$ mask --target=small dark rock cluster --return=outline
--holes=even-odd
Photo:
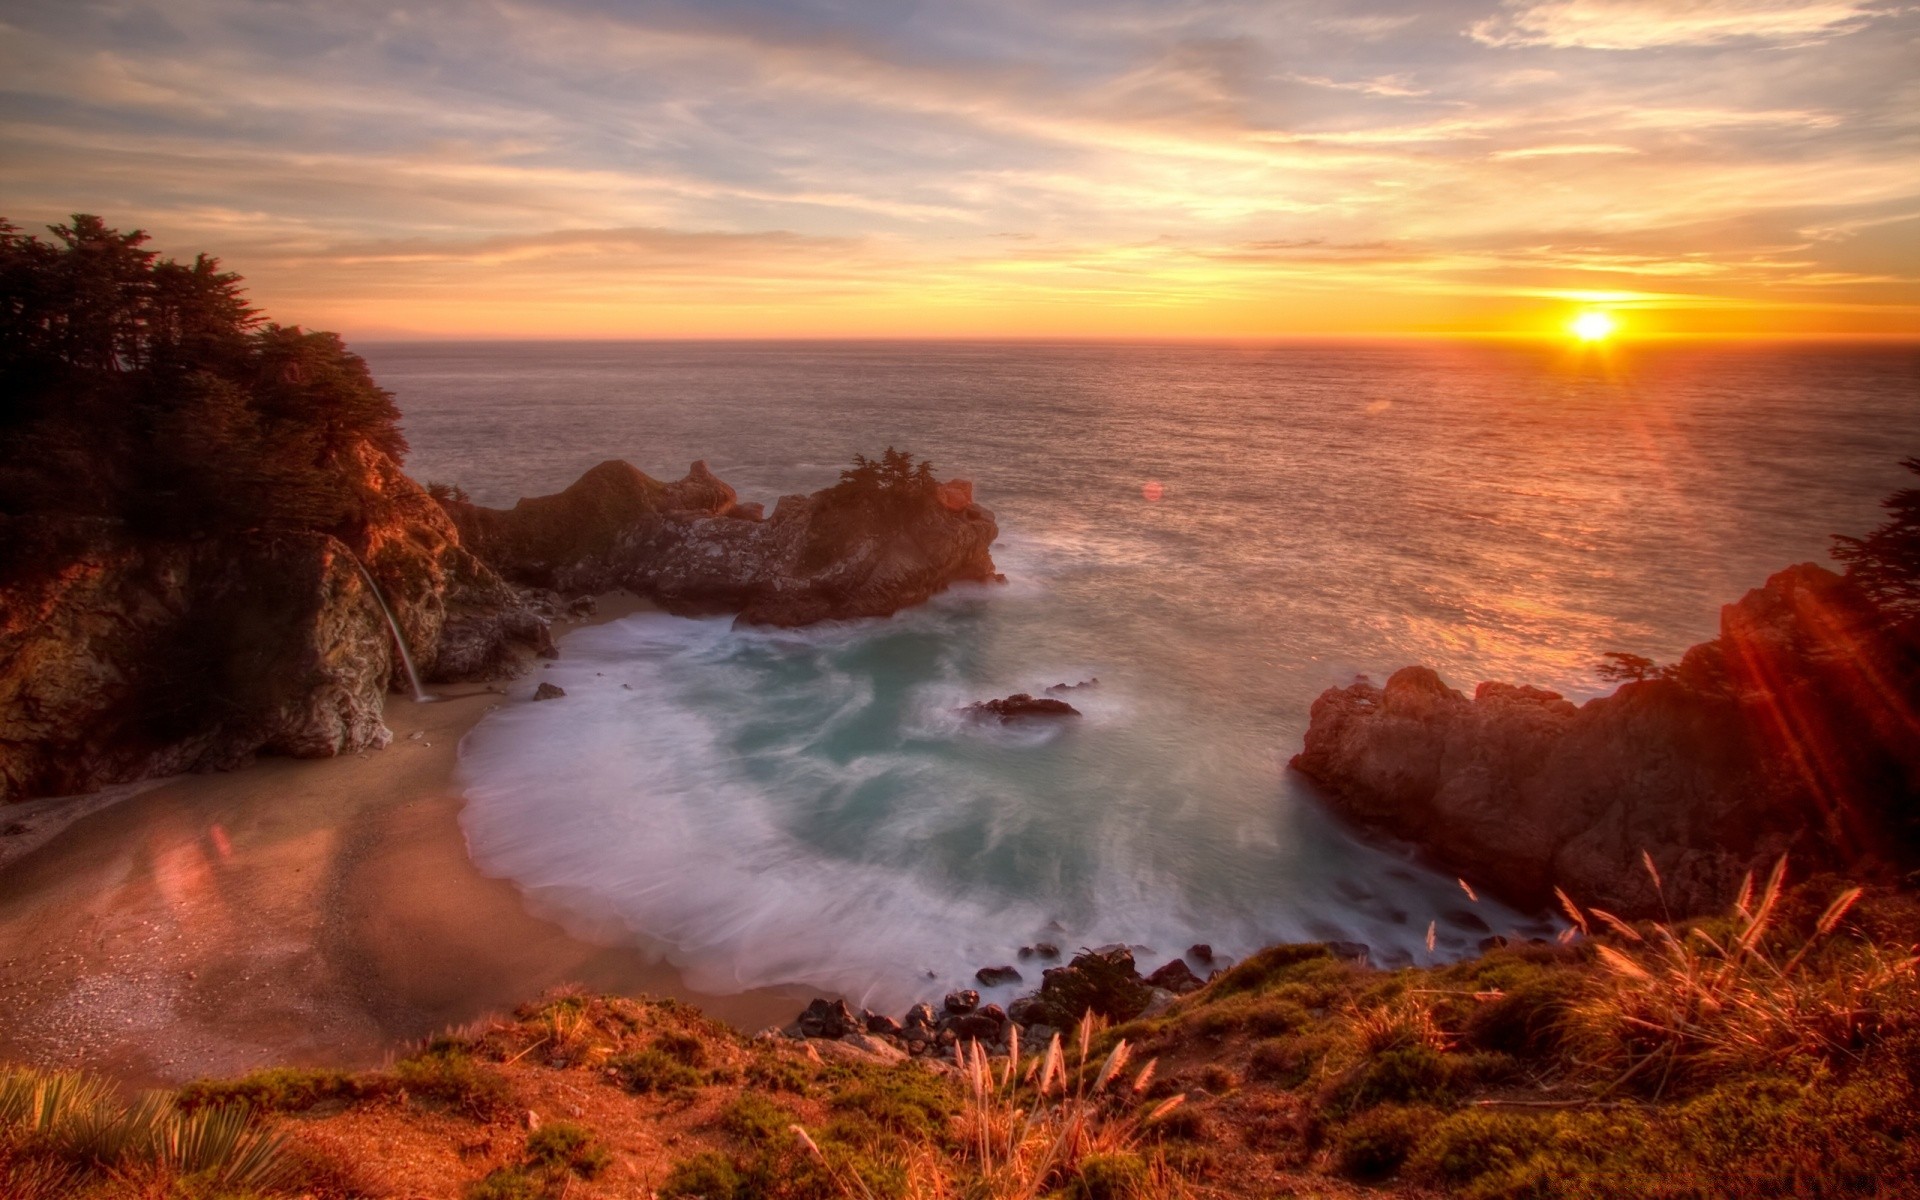
[[[791,1037],[848,1040],[867,1046],[876,1038],[911,1056],[945,1056],[957,1044],[973,1041],[991,1048],[1005,1047],[1015,1026],[1020,1028],[1023,1048],[1042,1048],[1056,1031],[1073,1028],[1089,1010],[1118,1022],[1158,1010],[1206,984],[1181,958],[1170,961],[1144,978],[1139,974],[1131,949],[1119,944],[1077,953],[1067,965],[1045,968],[1039,989],[1002,1006],[981,1001],[980,992],[970,988],[948,992],[938,1010],[926,1003],[915,1004],[901,1019],[868,1011],[856,1013],[842,1000],[815,999],[783,1033]],[[1022,981],[1022,974],[1012,965],[980,968],[975,977],[986,987]],[[1058,947],[1045,943],[1021,948],[1020,958],[1059,958]],[[1216,961],[1210,947],[1201,944],[1188,953],[1204,967]]]
[[[537,701],[544,701],[563,697],[567,694],[564,689],[550,682],[542,682],[536,688],[532,698]]]

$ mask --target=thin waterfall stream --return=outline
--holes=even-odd
[[[436,698],[425,691],[407,643],[381,590],[364,563],[356,557],[355,562],[375,599],[390,631],[409,680],[414,700],[421,703],[430,702]]]

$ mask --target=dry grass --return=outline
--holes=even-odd
[[[1070,1049],[1056,1033],[1042,1056],[1021,1058],[1017,1027],[1006,1058],[992,1058],[977,1041],[956,1047],[956,1061],[966,1086],[964,1105],[956,1118],[958,1149],[953,1155],[928,1155],[910,1166],[906,1200],[938,1200],[960,1194],[971,1200],[1031,1200],[1044,1194],[1169,1198],[1189,1195],[1187,1184],[1159,1156],[1140,1153],[1146,1130],[1185,1101],[1177,1094],[1147,1109],[1142,1101],[1158,1066],[1152,1059],[1128,1076],[1132,1055],[1130,1044],[1120,1039],[1096,1065],[1092,1042],[1104,1024],[1091,1011],[1083,1017]],[[844,1196],[876,1200],[873,1192],[850,1174],[832,1173]],[[797,1124],[792,1130],[809,1152],[831,1171],[827,1158]]]
[[[1855,1059],[1868,1041],[1920,1024],[1920,987],[1916,986],[1917,957],[1867,943],[1841,944],[1834,936],[1862,892],[1851,887],[1833,900],[1805,936],[1794,939],[1777,926],[1787,861],[1780,859],[1756,899],[1751,876],[1742,887],[1729,920],[1716,930],[1707,923],[1680,930],[1663,921],[1636,928],[1599,909],[1583,911],[1561,897],[1581,930],[1603,925],[1615,939],[1594,942],[1600,971],[1589,994],[1571,1007],[1570,1024],[1589,1060],[1621,1070],[1616,1084],[1652,1081],[1656,1095],[1674,1080],[1765,1070],[1794,1059]]]

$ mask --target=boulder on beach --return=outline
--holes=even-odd
[[[976,980],[983,986],[990,987],[1019,982],[1023,979],[1021,972],[1011,965],[982,967],[976,973]]]
[[[550,682],[541,682],[536,688],[531,699],[535,701],[545,701],[564,697],[568,694],[564,689]]]

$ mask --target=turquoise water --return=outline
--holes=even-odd
[[[569,691],[564,703],[504,706],[463,745],[464,821],[474,859],[583,931],[657,947],[707,990],[796,981],[894,1006],[941,990],[1037,939],[1072,947],[1126,940],[1155,963],[1200,940],[1237,954],[1276,938],[1350,937],[1395,960],[1464,953],[1484,931],[1542,928],[1340,828],[1286,767],[1319,690],[1419,661],[1462,687],[1490,677],[1594,695],[1593,661],[1612,648],[1668,659],[1714,631],[1718,607],[1786,563],[1823,556],[1830,532],[1865,530],[1920,443],[1920,374],[1913,351],[1662,348],[1585,357],[1557,349],[1456,345],[1129,346],[844,344],[389,345],[365,351],[405,412],[415,477],[459,482],[487,504],[559,489],[601,458],[620,457],[667,478],[701,456],[752,501],[825,485],[852,454],[898,444],[970,479],[999,519],[1005,588],[961,588],[896,619],[777,634],[652,614],[570,634],[549,677]],[[971,701],[1096,677],[1100,685],[1072,694],[1084,720],[1024,730],[978,725],[953,711]]]

